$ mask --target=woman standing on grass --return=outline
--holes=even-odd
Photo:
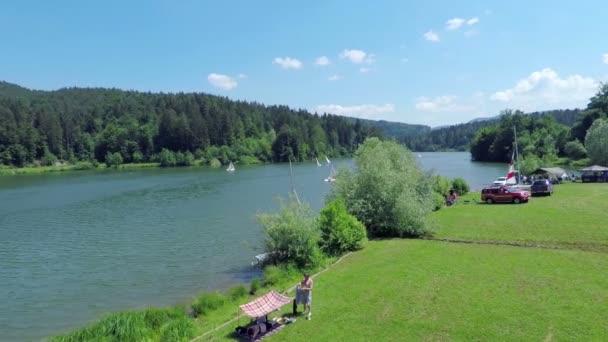
[[[312,297],[313,281],[309,274],[310,273],[304,273],[304,277],[300,284],[300,289],[303,293],[304,301],[304,308],[305,306],[304,314],[306,314],[307,320],[311,320],[311,311]]]

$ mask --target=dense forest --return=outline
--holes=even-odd
[[[494,126],[498,123],[501,117],[497,117],[484,120],[477,119],[466,123],[425,130],[421,129],[408,132],[411,134],[392,135],[390,131],[385,131],[385,134],[390,137],[394,137],[400,142],[406,145],[411,149],[415,151],[447,151],[451,150],[460,151],[465,151],[469,149],[471,142],[479,130],[485,127]],[[573,110],[555,110],[549,111],[528,113],[527,116],[532,119],[540,119],[547,116],[554,118],[556,122],[564,125],[571,126],[575,123],[579,112],[578,108]]]
[[[207,163],[237,161],[244,163],[273,162],[292,160],[305,160],[324,155],[333,156],[349,155],[369,136],[382,136],[381,131],[358,120],[332,115],[316,115],[303,110],[293,110],[286,106],[266,106],[261,104],[229,100],[228,98],[199,93],[164,94],[96,88],[66,88],[54,91],[35,91],[0,81],[0,164],[20,167],[30,165],[52,165],[59,161],[75,161],[106,162],[112,164],[169,161],[166,165],[189,164],[195,158]]]
[[[494,123],[479,130],[475,135],[471,143],[470,149],[473,160],[484,161],[506,162],[511,158],[514,146],[514,127],[516,128],[519,151],[524,161],[520,167],[529,170],[534,169],[537,165],[554,163],[559,157],[566,157],[572,160],[582,159],[588,156],[592,160],[601,160],[597,153],[602,154],[601,148],[596,154],[598,143],[596,138],[589,139],[588,131],[597,120],[608,118],[608,84],[603,84],[597,94],[591,98],[587,108],[582,111],[561,111],[557,115],[543,115],[539,113],[532,115],[526,115],[519,111],[504,111]],[[599,139],[608,139],[604,134],[598,134]],[[577,113],[574,119],[570,118],[573,113]]]

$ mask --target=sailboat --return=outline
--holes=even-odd
[[[326,161],[328,165],[332,163],[331,162],[328,158],[329,157],[325,156]]]
[[[422,156],[419,152],[418,154],[418,157],[421,158],[422,158]]]
[[[329,176],[323,181],[327,182],[335,182],[336,178],[336,173],[335,168],[331,164],[330,172]]]
[[[225,170],[229,172],[234,172],[235,170],[234,164],[231,162],[230,161],[228,168]]]
[[[318,159],[316,156],[315,158],[317,166],[317,167],[321,167],[322,166],[318,160]]]

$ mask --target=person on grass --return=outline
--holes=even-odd
[[[304,309],[305,307],[304,313],[307,317],[307,321],[311,319],[311,311],[312,297],[313,281],[309,274],[310,273],[305,273],[303,278],[300,284],[300,289],[303,293],[304,299]]]

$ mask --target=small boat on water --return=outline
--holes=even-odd
[[[421,158],[422,158],[422,156],[419,152],[418,154],[418,157]]]
[[[332,163],[331,162],[328,158],[329,157],[325,156],[326,161],[328,165]]]
[[[317,166],[317,167],[321,167],[322,166],[318,160],[319,159],[315,157],[316,162]]]
[[[231,162],[230,161],[228,168],[225,170],[229,172],[234,172],[235,170],[234,164]]]
[[[254,261],[252,261],[251,265],[254,266],[258,265],[262,265],[264,262],[268,257],[269,253],[261,253],[263,254],[259,254],[254,257]]]
[[[329,176],[323,181],[327,182],[335,182],[336,178],[336,173],[335,169],[332,164]]]

